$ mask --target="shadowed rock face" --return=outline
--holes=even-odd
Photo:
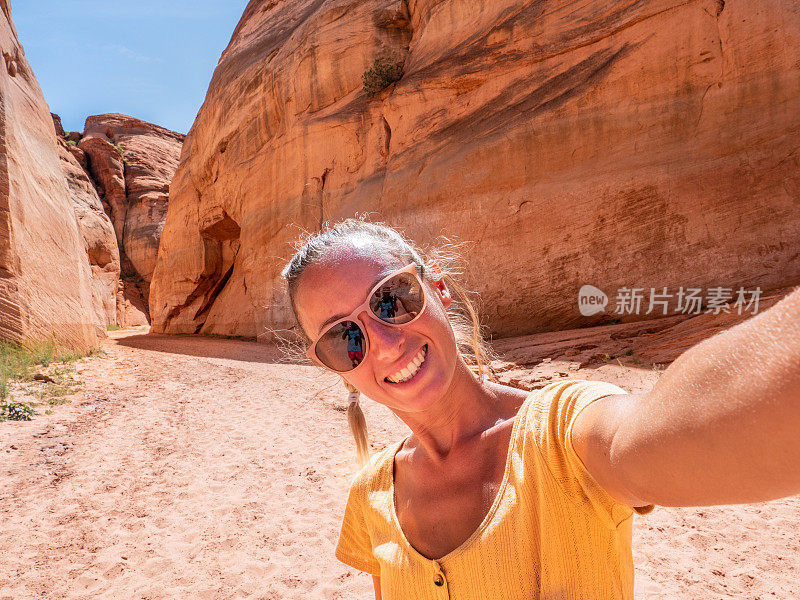
[[[83,348],[97,345],[99,335],[105,335],[93,308],[91,275],[83,239],[79,230],[68,184],[62,169],[53,121],[38,84],[16,35],[7,0],[0,2],[0,47],[3,59],[0,63],[0,339],[17,341],[54,338],[63,344]],[[100,263],[107,257],[95,257]]]
[[[620,287],[783,287],[799,281],[800,181],[800,6],[794,0],[754,3],[743,0],[541,1],[501,0],[299,0],[291,2],[252,0],[214,74],[206,100],[185,143],[182,161],[172,184],[169,209],[151,289],[150,306],[155,331],[225,333],[251,336],[293,324],[279,273],[301,228],[315,232],[323,222],[368,211],[424,245],[443,234],[473,243],[466,248],[466,284],[483,296],[483,316],[495,335],[502,336],[614,322],[613,315],[579,316],[576,299],[580,286],[589,282],[612,294]],[[404,78],[370,101],[362,91],[362,74],[380,54],[404,62]]]
[[[62,169],[67,181],[79,231],[84,243],[84,257],[89,261],[92,302],[96,325],[102,331],[106,330],[107,325],[117,324],[117,290],[120,272],[120,256],[113,226],[97,194],[94,184],[85,170],[81,149],[68,145],[60,138],[59,149]]]
[[[88,117],[85,134],[64,132],[59,116],[52,115],[58,141],[63,171],[69,185],[77,220],[84,242],[92,276],[93,305],[99,326],[104,331],[109,323],[124,326],[148,324],[149,320],[147,305],[150,278],[153,270],[166,212],[169,182],[177,166],[183,135],[125,115],[110,114]]]
[[[149,283],[155,266],[160,237],[166,215],[170,182],[178,165],[184,136],[147,122],[120,114],[106,114],[89,117],[86,122],[84,134],[78,145],[89,156],[89,167],[103,200],[108,204],[118,243],[130,265],[123,265],[123,272],[130,276],[137,275]]]

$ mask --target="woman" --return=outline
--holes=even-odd
[[[486,352],[480,341],[474,310],[459,285],[390,227],[349,219],[309,239],[284,270],[292,306],[314,361],[341,375],[347,386],[390,408],[411,430],[411,435],[372,457],[352,482],[336,556],[345,563],[373,575],[376,599],[582,599],[633,598],[631,524],[633,512],[647,513],[656,504],[674,506],[762,501],[800,492],[800,290],[775,307],[687,351],[665,371],[652,392],[634,395],[605,382],[565,381],[528,393],[487,380]],[[352,394],[348,413],[362,456],[368,446],[357,394]],[[341,333],[355,326],[364,334],[361,359],[351,359]],[[379,305],[386,289],[396,298],[394,316],[382,316]]]

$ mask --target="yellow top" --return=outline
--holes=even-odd
[[[589,475],[570,444],[569,430],[577,414],[594,400],[609,395],[627,393],[611,383],[573,380],[550,384],[529,394],[514,420],[504,476],[493,505],[478,528],[460,546],[436,561],[420,555],[408,542],[400,527],[394,504],[394,457],[404,442],[395,443],[378,454],[358,473],[351,486],[336,554],[340,562],[381,577],[382,600],[533,600],[600,600],[633,598],[633,571],[631,541],[632,508],[616,502]],[[651,507],[637,509],[640,513],[650,512]]]

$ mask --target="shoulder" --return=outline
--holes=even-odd
[[[564,433],[574,419],[581,410],[596,400],[607,396],[629,393],[616,385],[609,382],[574,379],[549,384],[540,389],[530,392],[521,409],[528,428],[550,427],[552,432],[559,431]]]
[[[393,464],[395,455],[405,440],[401,440],[391,444],[384,449],[372,455],[367,463],[354,475],[350,485],[351,495],[357,495],[364,499],[373,491],[380,490],[390,485],[393,474]]]
[[[589,472],[574,446],[571,433],[578,416],[583,410],[597,400],[608,396],[629,395],[627,391],[616,385],[604,381],[571,380],[550,384],[530,394],[523,405],[525,435],[531,440],[530,451],[532,459],[541,460],[568,498],[598,515],[608,526],[615,526],[633,513],[631,508],[618,500]],[[651,507],[646,507],[636,512],[647,512]]]

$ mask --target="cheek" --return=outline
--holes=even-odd
[[[458,351],[454,332],[444,308],[436,305],[429,305],[423,315],[416,321],[408,326],[410,337],[428,339],[435,348],[435,354],[438,359],[439,369],[449,372],[453,371],[457,362]],[[368,351],[366,359],[367,364],[356,372],[342,377],[368,396],[372,390],[383,387],[375,379],[372,361],[372,357]]]
[[[420,319],[425,319],[429,329],[436,332],[435,339],[441,345],[443,350],[451,350],[454,354],[456,350],[455,335],[446,310],[442,306],[437,303],[432,302],[426,309],[426,313]]]

